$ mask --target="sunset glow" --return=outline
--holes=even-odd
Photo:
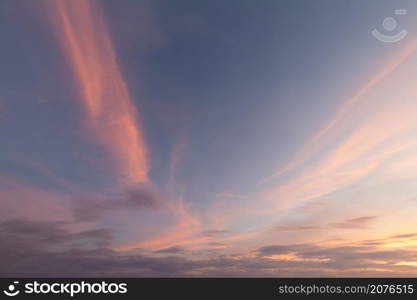
[[[358,1],[259,1],[203,1],[205,5],[185,0],[176,0],[178,7],[165,0],[40,0],[31,2],[4,0],[1,12],[5,25],[0,28],[5,38],[0,85],[0,267],[2,277],[27,276],[87,277],[102,276],[125,277],[317,277],[326,276],[355,277],[417,277],[417,32],[411,13],[400,17],[399,25],[408,29],[408,36],[396,43],[383,43],[370,34],[383,18],[401,5],[417,14],[416,1],[383,1],[375,8]],[[300,2],[309,7],[301,10]]]

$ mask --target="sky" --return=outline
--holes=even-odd
[[[417,3],[413,0],[390,1],[304,0],[151,0],[39,0],[35,1],[1,0],[0,5],[0,31],[3,41],[0,51],[0,254],[0,277],[17,277],[338,277],[417,277],[417,66]],[[374,37],[373,29],[387,37],[407,32],[399,41],[387,42]]]

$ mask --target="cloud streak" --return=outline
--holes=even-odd
[[[367,227],[370,223],[374,222],[377,218],[376,216],[368,216],[364,217],[361,217],[349,219],[342,222],[336,223],[334,225],[335,227],[345,229],[362,229]]]
[[[56,36],[65,53],[69,63],[78,83],[79,91],[82,97],[82,104],[85,110],[86,122],[92,136],[100,145],[106,149],[112,161],[116,166],[122,182],[131,183],[148,182],[149,163],[148,150],[145,141],[143,129],[140,125],[137,110],[129,93],[128,88],[118,64],[116,53],[103,17],[99,8],[94,1],[78,0],[71,1],[57,0],[45,0],[48,13],[56,30]]]
[[[401,50],[399,54],[388,62],[386,64],[382,70],[376,74],[357,91],[352,98],[348,99],[330,120],[327,124],[320,129],[297,153],[293,159],[285,166],[276,172],[272,177],[280,176],[297,167],[312,155],[314,155],[320,147],[320,142],[330,131],[335,129],[349,113],[351,113],[355,106],[364,100],[364,96],[372,89],[376,86],[390,74],[394,71],[417,50],[417,41],[414,41]]]
[[[266,192],[266,198],[272,201],[277,201],[277,210],[283,212],[297,204],[304,203],[340,191],[358,183],[365,184],[367,178],[378,170],[379,184],[384,183],[389,176],[381,167],[390,162],[394,162],[405,171],[408,165],[414,164],[415,158],[408,153],[416,150],[415,132],[417,125],[412,111],[417,111],[417,107],[414,100],[417,93],[414,78],[403,75],[411,73],[411,66],[415,67],[416,63],[414,55],[417,48],[417,43],[414,41],[387,65],[384,70],[373,77],[357,93],[355,97],[347,101],[326,126],[301,148],[299,153],[286,169],[279,172],[281,175],[291,169],[298,167],[299,171],[297,175],[290,176],[282,184],[276,185]],[[406,60],[409,64],[403,64]]]

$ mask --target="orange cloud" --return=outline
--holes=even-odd
[[[143,131],[139,123],[137,110],[129,94],[128,89],[117,62],[117,57],[105,23],[104,19],[94,1],[84,0],[45,0],[47,5],[49,15],[54,25],[59,42],[64,50],[74,74],[78,82],[83,105],[85,110],[86,122],[91,134],[97,142],[107,150],[118,171],[124,182],[131,183],[144,182],[148,181],[149,161]]]

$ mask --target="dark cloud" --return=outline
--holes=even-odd
[[[364,216],[366,217],[361,217],[349,219],[342,222],[336,223],[333,224],[334,227],[345,229],[360,229],[368,227],[372,222],[377,221],[375,220],[379,218],[376,216]]]
[[[307,244],[295,244],[293,245],[275,245],[265,246],[258,249],[257,252],[259,256],[265,256],[276,255],[287,254],[295,251],[299,251],[302,249],[310,248],[311,246]]]
[[[384,241],[386,240],[380,239],[372,239],[374,240],[369,240],[361,241],[360,244],[363,245],[372,246],[376,246],[384,244]]]
[[[273,228],[277,231],[283,232],[288,231],[301,231],[316,230],[320,230],[325,229],[329,227],[334,227],[344,229],[360,229],[368,227],[371,223],[377,220],[379,218],[376,216],[364,216],[366,217],[361,217],[348,219],[341,222],[326,224],[321,226],[317,225],[301,225],[295,224],[283,225],[279,225]]]
[[[142,252],[129,253],[113,251],[105,245],[112,240],[108,231],[101,229],[73,233],[67,228],[65,223],[55,222],[38,222],[19,220],[0,223],[0,276],[5,277],[186,277],[190,276],[205,277],[238,277],[257,276],[276,277],[307,276],[311,277],[328,276],[378,276],[382,277],[403,276],[416,276],[417,267],[398,264],[402,262],[417,262],[417,251],[410,249],[392,249],[380,248],[370,245],[327,247],[314,244],[272,245],[261,247],[254,253],[258,255],[232,255],[228,256],[214,253],[207,259],[194,257],[190,259],[178,254],[184,249],[173,247],[158,251],[158,255],[147,255]],[[272,259],[273,255],[284,255],[290,254],[297,259],[289,260]]]
[[[157,208],[161,203],[161,196],[156,188],[155,188],[150,185],[141,185],[127,191],[126,204],[129,207],[139,209],[144,209]]]
[[[12,243],[30,244],[34,247],[42,247],[48,244],[56,244],[65,241],[66,231],[62,228],[64,224],[63,222],[42,222],[38,221],[36,222],[17,219],[3,222],[0,227],[0,233],[1,241],[9,241],[16,240]]]
[[[181,247],[177,246],[172,246],[174,247],[165,248],[154,252],[154,253],[159,254],[179,254],[184,253],[185,250]]]
[[[74,195],[71,199],[72,213],[76,221],[87,222],[95,221],[111,213],[126,210],[135,210],[140,211],[160,208],[163,202],[162,199],[163,197],[157,189],[148,184],[142,184],[124,191],[119,195],[115,195],[107,197],[88,194],[78,195]]]
[[[109,231],[105,229],[100,229],[88,230],[76,232],[72,232],[67,229],[68,224],[64,222],[51,222],[31,221],[19,219],[14,219],[0,223],[0,238],[3,247],[12,247],[10,246],[23,247],[30,246],[31,248],[48,250],[48,247],[52,247],[56,249],[60,247],[77,244],[81,247],[94,247],[107,245],[111,239],[111,235]]]

